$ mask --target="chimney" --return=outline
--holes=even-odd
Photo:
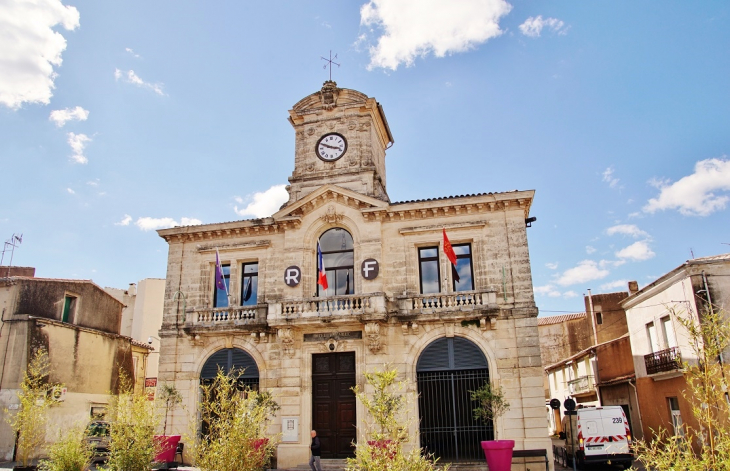
[[[637,281],[629,281],[628,283],[628,287],[629,295],[632,295],[638,292],[639,290]]]
[[[128,295],[132,297],[136,296],[137,292],[136,289],[136,284],[134,283],[130,283],[129,286],[128,291]]]

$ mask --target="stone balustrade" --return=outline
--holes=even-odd
[[[440,293],[405,296],[398,296],[399,315],[412,315],[424,313],[432,313],[462,311],[483,311],[498,310],[496,295],[496,291],[492,289],[467,291],[451,293]]]
[[[288,319],[293,318],[319,317],[326,316],[342,316],[363,315],[377,313],[385,313],[385,296],[381,293],[368,293],[370,294],[307,298],[299,300],[285,301],[281,303],[280,307],[271,310],[278,313],[280,317]]]
[[[266,323],[266,317],[267,305],[240,306],[233,306],[222,308],[196,308],[193,312],[188,314],[186,321],[186,326],[204,327],[245,325]]]

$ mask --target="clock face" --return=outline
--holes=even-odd
[[[318,141],[315,148],[317,156],[322,160],[327,161],[335,161],[344,155],[347,150],[347,142],[344,136],[338,133],[328,133],[321,137]]]

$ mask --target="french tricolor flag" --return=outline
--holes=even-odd
[[[321,244],[317,243],[318,261],[318,284],[322,286],[324,290],[328,290],[328,283],[326,275],[325,268],[323,262],[323,257],[320,245]]]

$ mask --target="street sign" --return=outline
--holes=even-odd
[[[559,409],[560,407],[560,401],[557,399],[552,399],[550,402],[550,407],[555,410]]]
[[[571,411],[575,410],[576,406],[576,404],[574,400],[570,398],[569,398],[565,400],[563,404],[566,410]]]

